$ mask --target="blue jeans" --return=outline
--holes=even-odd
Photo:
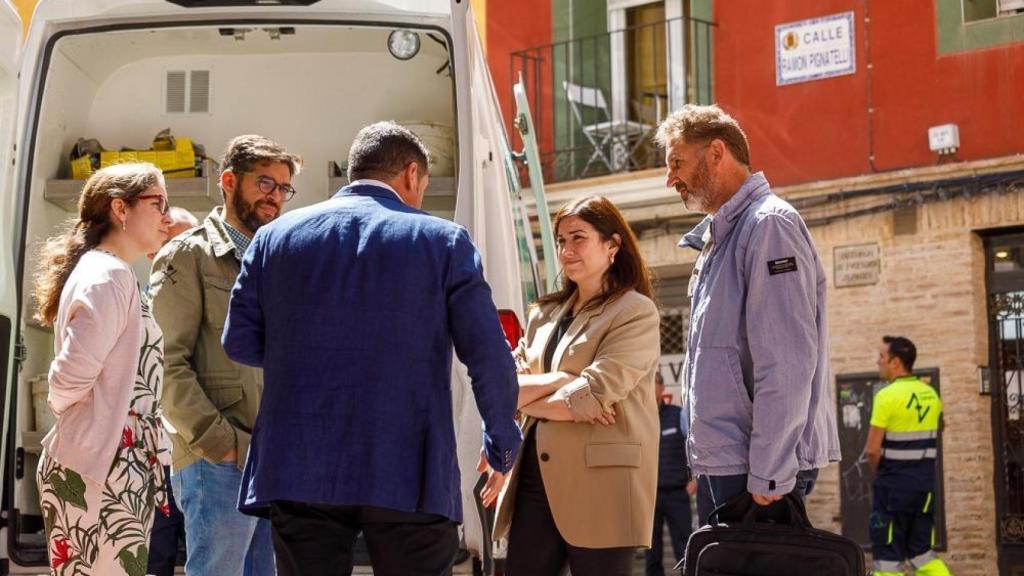
[[[698,490],[697,495],[698,519],[701,526],[708,524],[708,517],[715,508],[738,495],[747,491],[747,474],[715,476],[702,475],[698,477]],[[818,469],[798,471],[796,482],[793,492],[802,499],[809,495],[813,489],[818,473]],[[777,502],[768,506],[765,516],[771,518],[777,516],[776,512],[780,512],[783,517],[787,517],[789,513],[783,510],[784,503]]]
[[[274,576],[275,570],[271,527],[268,520],[247,516],[236,510],[242,474],[233,462],[215,464],[200,460],[182,469],[173,471],[171,481],[177,504],[185,516],[187,557],[186,571],[190,576]]]

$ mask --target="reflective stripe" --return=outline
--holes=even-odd
[[[873,562],[875,573],[884,572],[893,572],[903,575],[903,566],[901,561],[875,560]]]
[[[910,559],[909,561],[914,568],[919,568],[925,564],[937,558],[937,554],[931,550],[920,555]]]
[[[872,576],[904,576],[904,571],[882,571],[876,570],[872,572]]]
[[[916,576],[953,576],[943,561],[939,558],[936,558],[916,568]]]
[[[893,529],[894,525],[892,521],[890,521],[889,525],[888,534],[887,545],[891,545],[893,541]]]
[[[933,548],[935,547],[936,539],[936,529],[933,525],[932,531],[931,529],[930,547]]]
[[[932,500],[932,496],[933,496],[932,492],[929,492],[923,509],[923,513],[927,513],[929,508],[929,506]]]
[[[937,458],[937,448],[928,448],[923,450],[883,449],[883,457],[892,460],[919,460],[927,458]]]
[[[937,430],[928,430],[926,431],[902,432],[895,432],[887,431],[885,435],[885,439],[896,441],[907,441],[933,439],[937,437]]]

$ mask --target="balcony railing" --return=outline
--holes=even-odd
[[[540,152],[545,182],[560,182],[660,166],[660,154],[652,139],[658,125],[670,112],[686,103],[712,103],[712,33],[715,23],[695,18],[676,18],[517,51],[511,55],[512,82],[524,78]],[[516,134],[510,125],[509,134]]]

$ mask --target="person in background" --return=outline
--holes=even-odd
[[[658,402],[661,433],[659,447],[658,491],[655,508],[654,525],[651,546],[646,555],[646,576],[664,576],[663,557],[663,526],[667,522],[673,551],[676,563],[683,558],[686,545],[692,530],[692,515],[690,497],[696,493],[696,482],[692,479],[687,465],[686,446],[688,423],[684,409],[670,403],[671,397],[665,394],[664,380],[660,371],[655,374],[655,391]]]
[[[941,398],[932,386],[912,374],[917,352],[913,343],[905,337],[883,336],[877,361],[880,377],[889,383],[874,396],[869,433],[865,451],[870,467],[876,474],[872,489],[872,511],[869,522],[875,576],[903,576],[904,561],[908,561],[917,576],[949,576],[951,572],[933,549],[935,534],[934,513],[939,501],[934,499],[939,430],[943,405]]]

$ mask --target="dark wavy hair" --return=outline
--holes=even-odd
[[[605,273],[604,286],[602,293],[583,305],[583,310],[599,306],[616,298],[633,289],[654,301],[649,271],[639,249],[636,236],[617,207],[604,196],[590,196],[576,199],[563,206],[554,216],[554,228],[556,235],[560,224],[565,218],[578,217],[595,228],[603,241],[611,241],[617,233],[621,241],[613,262]],[[574,296],[579,287],[571,280],[563,276],[562,287],[558,290],[539,299],[538,304],[563,304]]]
[[[136,197],[155,185],[165,186],[163,174],[157,167],[147,163],[125,163],[106,167],[94,173],[85,183],[78,202],[79,216],[68,221],[66,231],[47,240],[43,246],[38,261],[33,290],[36,307],[34,318],[46,327],[52,325],[56,318],[62,291],[69,276],[83,255],[98,245],[112,228],[110,209],[113,200],[119,198],[132,205]]]

